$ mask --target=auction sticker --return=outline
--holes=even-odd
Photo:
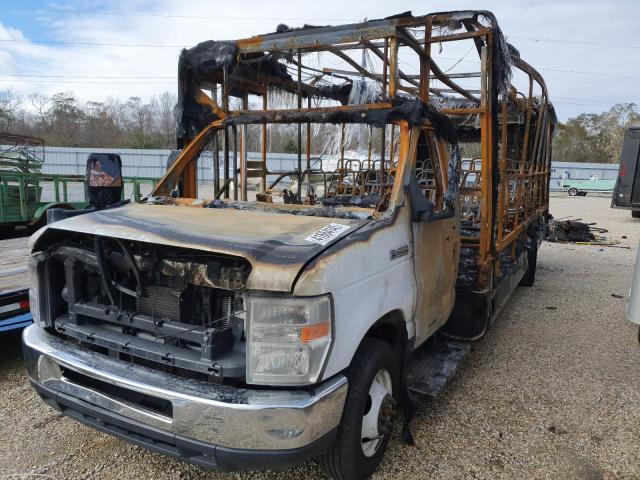
[[[338,237],[343,233],[351,228],[346,225],[335,223],[331,223],[321,228],[304,239],[307,241],[321,245],[327,245],[331,241]]]

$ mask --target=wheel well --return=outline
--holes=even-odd
[[[404,318],[402,312],[398,311],[393,311],[388,313],[375,322],[375,323],[367,332],[364,338],[377,338],[391,345],[396,353],[400,355],[404,354],[407,345],[408,339]]]

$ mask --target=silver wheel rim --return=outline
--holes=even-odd
[[[383,440],[384,436],[379,430],[379,418],[382,406],[384,401],[387,396],[392,397],[393,392],[392,387],[391,375],[387,370],[381,369],[377,373],[372,381],[368,395],[367,405],[362,419],[361,440],[361,445],[363,453],[366,457],[372,457],[378,450]]]

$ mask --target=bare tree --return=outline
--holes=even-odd
[[[28,96],[36,118],[37,125],[45,134],[49,133],[51,125],[51,112],[52,102],[51,98],[45,96],[39,93],[35,93]]]
[[[127,113],[129,136],[132,143],[131,147],[136,148],[149,148],[151,143],[149,136],[151,132],[152,126],[151,118],[152,114],[152,109],[150,104],[144,104],[140,97],[130,97],[125,104],[125,108]]]
[[[80,108],[73,92],[60,92],[53,95],[51,112],[52,118],[54,123],[48,136],[51,143],[58,145],[65,144],[76,146],[82,145],[82,139],[80,134],[82,129],[82,124],[85,117],[85,112]]]
[[[165,148],[175,148],[176,124],[174,116],[174,109],[177,102],[177,97],[169,92],[165,92],[158,97],[152,99],[152,105],[154,106],[153,113],[155,128],[163,139]]]
[[[7,131],[11,129],[16,119],[23,101],[22,97],[18,93],[11,89],[0,91],[0,130],[4,130]]]

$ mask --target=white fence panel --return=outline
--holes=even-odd
[[[45,163],[43,173],[74,175],[83,175],[87,157],[91,152],[104,153],[115,153],[121,156],[123,163],[123,172],[125,176],[134,177],[161,177],[165,170],[171,150],[100,148],[49,147],[45,147]],[[568,178],[576,180],[586,180],[595,175],[600,179],[607,180],[617,178],[618,164],[579,163],[571,162],[554,162],[552,164],[550,190],[561,190],[562,180]],[[297,163],[297,154],[275,153],[269,153],[267,163],[270,170],[281,171],[288,171],[295,170]],[[199,162],[198,175],[201,182],[211,181],[213,177],[212,165],[214,160],[211,152],[205,152]],[[248,152],[248,160],[260,160],[260,152]],[[307,162],[303,156],[303,165]],[[220,156],[222,164],[222,152]]]

